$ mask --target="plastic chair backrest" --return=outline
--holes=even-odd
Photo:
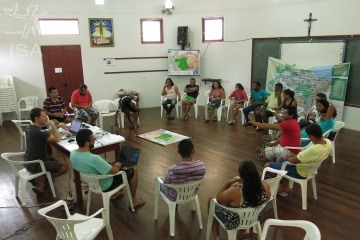
[[[99,110],[99,112],[103,114],[107,114],[111,112],[115,112],[117,109],[116,104],[111,100],[99,100],[94,102],[95,107]]]
[[[271,193],[271,197],[275,197],[274,196],[277,192],[280,181],[283,178],[281,177],[287,174],[287,171],[274,169],[269,167],[265,167],[267,168],[264,168],[261,179],[267,181],[265,182],[269,185]],[[266,179],[265,180],[265,176],[266,172],[269,172],[277,174],[277,176],[272,178]]]
[[[80,174],[83,179],[88,185],[91,191],[95,193],[102,194],[103,192],[99,183],[100,178],[101,179],[105,179],[111,177],[113,177],[113,175],[99,175],[91,174],[81,173],[80,171]]]
[[[14,175],[19,176],[19,170],[23,169],[24,168],[23,163],[24,163],[23,158],[25,154],[25,152],[14,152],[16,153],[10,152],[12,153],[2,153],[1,156],[4,159],[8,162],[14,174]],[[22,159],[20,160],[13,160],[9,159],[12,157],[19,157]]]
[[[176,197],[177,195],[176,202],[179,203],[185,203],[191,201],[196,195],[196,190],[200,184],[201,180],[198,181],[194,181],[180,184],[164,184],[164,186],[175,189],[176,193],[177,191]]]
[[[267,219],[264,224],[264,226],[263,231],[261,236],[261,240],[266,240],[266,238],[269,226],[279,226],[296,227],[304,229],[306,233],[304,239],[305,240],[321,240],[321,234],[317,226],[311,222],[303,220],[285,220],[271,219]]]
[[[35,107],[37,107],[37,105],[38,97],[36,96],[26,96],[28,97],[23,97],[19,99],[18,104],[19,110],[26,109],[31,109]],[[24,105],[21,103],[24,102],[25,106],[25,107],[23,107]]]
[[[258,221],[258,217],[261,211],[264,209],[268,202],[264,203],[256,208],[247,207],[249,208],[229,208],[224,206],[217,203],[216,199],[211,199],[212,203],[211,204],[215,203],[215,206],[217,206],[220,208],[226,209],[226,210],[234,213],[238,215],[239,217],[239,225],[235,228],[240,229],[247,229],[254,226]],[[224,224],[215,216],[219,221],[222,226],[227,230],[229,230],[230,229],[226,229]]]
[[[317,162],[319,163],[309,164],[297,164],[295,165],[303,167],[308,168],[308,175],[306,179],[308,180],[313,178],[317,173],[317,171],[321,165],[322,162]]]

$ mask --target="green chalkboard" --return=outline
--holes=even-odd
[[[314,37],[312,38],[324,41],[329,40],[329,41],[338,40],[346,40],[346,45],[344,62],[351,62],[350,71],[346,93],[345,105],[349,106],[360,107],[360,35],[355,36],[328,36]],[[252,54],[252,69],[251,82],[259,81],[264,89],[266,84],[267,65],[269,57],[280,58],[280,47],[282,42],[291,41],[304,41],[304,38],[295,38],[281,38],[253,39]]]

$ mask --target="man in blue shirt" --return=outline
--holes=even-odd
[[[257,81],[252,84],[252,88],[253,90],[251,92],[250,102],[249,106],[245,107],[243,110],[243,111],[245,118],[246,121],[245,126],[250,126],[249,120],[248,117],[250,112],[252,111],[256,112],[263,104],[266,100],[268,96],[267,92],[259,87],[261,87],[261,86],[260,82],[257,82]]]

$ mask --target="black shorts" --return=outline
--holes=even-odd
[[[55,173],[59,172],[62,166],[62,164],[54,160],[51,156],[47,156],[44,160],[42,160],[44,163],[45,169],[51,173]],[[39,173],[42,171],[41,167],[39,163],[35,163],[31,164],[26,164],[24,165],[27,170],[31,173],[34,174]]]
[[[122,175],[120,174],[121,175],[117,175],[113,177],[113,181],[110,187],[103,192],[108,192],[116,188],[122,184],[123,182]],[[133,178],[134,174],[134,169],[132,168],[128,168],[130,169],[124,170],[126,173],[128,181],[129,181]]]

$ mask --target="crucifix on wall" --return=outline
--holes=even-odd
[[[312,16],[312,12],[311,14],[310,12],[309,17],[308,19],[303,19],[305,20],[303,21],[308,23],[308,37],[310,37],[311,28],[312,22],[317,21],[317,19],[313,19]]]

